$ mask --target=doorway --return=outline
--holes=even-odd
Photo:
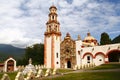
[[[67,61],[67,68],[71,68],[71,61],[69,61],[71,60]]]

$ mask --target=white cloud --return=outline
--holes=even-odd
[[[110,3],[103,0],[102,2],[98,2],[95,0],[73,0],[70,2],[67,0],[0,0],[0,43],[6,43],[21,47],[25,47],[34,43],[39,43],[44,41],[44,32],[46,28],[46,24],[45,24],[47,21],[48,20],[49,8],[53,3],[57,6],[58,10],[58,19],[61,25],[62,38],[63,37],[65,37],[66,32],[70,32],[72,37],[74,38],[78,36],[75,35],[79,34],[83,36],[81,37],[85,37],[88,30],[98,39],[99,39],[98,33],[99,35],[103,32],[108,32],[108,31],[112,32],[113,30],[118,32],[115,34],[120,34],[119,31],[118,30],[120,25],[120,6],[119,8],[120,3],[115,3],[117,4]]]
[[[73,0],[73,5],[76,6],[81,6],[87,3],[89,0]]]

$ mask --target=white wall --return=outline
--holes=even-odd
[[[81,40],[77,40],[76,42],[75,40],[76,46],[76,62],[77,60],[76,65],[80,65],[82,61],[81,60],[81,54],[80,50],[81,50],[82,41]],[[79,50],[80,54],[78,52]]]
[[[60,36],[54,36],[55,38],[54,37],[55,41],[55,55],[54,56],[55,60],[54,65],[55,63],[55,68],[60,68]],[[58,59],[57,57],[56,53],[57,54],[58,52]],[[58,65],[57,63],[58,61]]]
[[[51,35],[50,37],[46,37],[47,43],[46,53],[47,55],[47,63],[46,67],[49,68],[51,68]]]
[[[100,65],[105,63],[105,59],[104,55],[100,54],[98,54],[95,59],[94,62],[96,66]]]
[[[77,43],[76,46],[76,52],[77,66],[80,62],[79,63],[80,60],[77,53],[79,52],[77,51],[82,51],[80,52],[82,61],[81,64],[84,65],[82,64],[87,64],[87,57],[85,56],[89,56],[84,54],[87,53],[91,53],[93,56],[92,62],[96,64],[94,65],[99,65],[104,63],[107,62],[108,62],[108,58],[106,56],[108,55],[106,54],[110,52],[108,51],[116,50],[120,50],[120,43],[116,44],[107,45],[99,46],[90,47],[86,47],[82,48],[78,46],[80,46],[80,43],[79,42],[75,42]],[[95,57],[96,54],[99,53],[99,52],[104,54],[105,55],[99,54]],[[82,59],[84,55],[85,55],[84,59]],[[91,58],[92,58],[92,57],[90,54]],[[101,58],[101,62],[100,60]]]

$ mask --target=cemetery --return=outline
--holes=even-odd
[[[112,78],[115,78],[120,79],[119,75],[120,73],[120,63],[114,63],[104,64],[100,66],[96,66],[93,64],[86,65],[76,66],[72,69],[59,69],[61,68],[57,69],[47,68],[43,65],[32,65],[32,59],[29,59],[29,64],[25,66],[16,66],[16,71],[2,72],[0,74],[0,80],[52,80],[50,79],[57,80],[66,80],[70,79],[73,80],[73,77],[76,80],[83,79],[96,80],[100,80],[106,78],[108,78],[105,80],[115,80]],[[95,77],[94,79],[90,77]],[[28,66],[30,65],[33,67]],[[24,72],[26,71],[27,73]],[[36,73],[35,71],[36,69]]]
[[[32,60],[30,57],[29,62],[29,64],[25,66],[16,66],[15,64],[15,68],[17,68],[13,71],[12,71],[7,70],[1,73],[4,73],[1,78],[1,80],[12,80],[10,77],[10,75],[6,73],[11,73],[9,74],[15,73],[16,75],[15,74],[15,79],[13,80],[34,80],[39,79],[37,80],[43,79],[47,77],[56,76],[62,76],[64,73],[64,71],[66,72],[75,71],[81,69],[87,69],[92,67],[96,67],[95,66],[94,64],[88,64],[90,65],[85,64],[87,65],[76,66],[72,69],[68,70],[70,69],[67,70],[67,69],[63,71],[60,71],[60,69],[55,69],[57,68],[51,69],[52,68],[47,68],[43,65],[32,65]]]

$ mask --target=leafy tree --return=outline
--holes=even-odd
[[[100,45],[102,45],[111,44],[111,40],[109,36],[109,35],[105,32],[101,34]]]
[[[120,35],[116,37],[112,40],[113,45],[115,43],[120,43]]]
[[[25,50],[25,54],[23,59],[19,60],[18,61],[18,65],[24,65],[28,64],[29,57],[30,58],[32,58],[32,63],[35,64],[43,64],[44,62],[44,44],[40,44],[42,43],[38,44],[35,44],[32,46],[26,48]]]

